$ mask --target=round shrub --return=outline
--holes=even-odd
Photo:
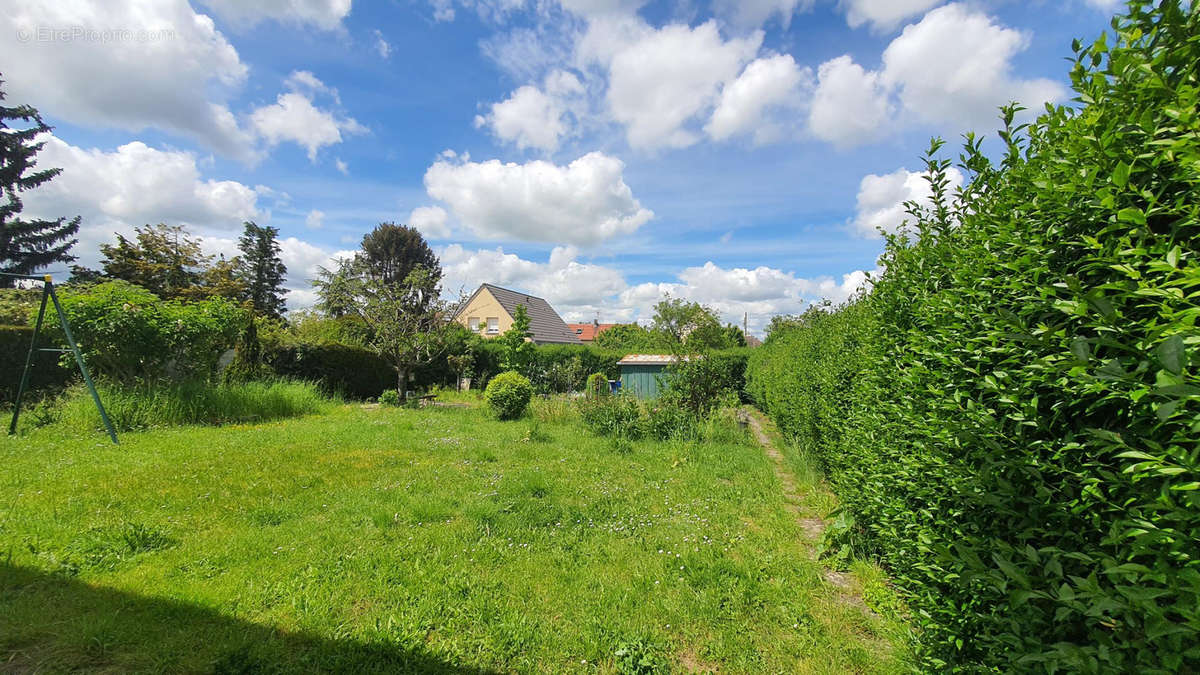
[[[380,404],[390,406],[399,406],[401,402],[399,394],[395,389],[388,389],[381,392],[378,400]]]
[[[602,396],[611,393],[610,386],[606,377],[603,373],[594,373],[587,378],[586,385],[586,394],[589,396]]]
[[[528,378],[514,371],[508,371],[495,376],[489,383],[485,391],[485,398],[489,406],[497,415],[501,419],[514,419],[520,416],[529,404],[533,391],[532,386]]]

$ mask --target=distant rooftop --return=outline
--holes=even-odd
[[[593,323],[567,323],[568,329],[572,331],[580,340],[586,342],[594,340],[599,334],[618,325],[614,323]]]

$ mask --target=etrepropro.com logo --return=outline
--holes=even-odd
[[[104,43],[133,42],[150,42],[174,39],[176,34],[172,28],[151,29],[93,28],[82,26],[53,26],[39,25],[32,27],[20,28],[16,29],[16,38],[21,43],[38,42],[81,42]]]

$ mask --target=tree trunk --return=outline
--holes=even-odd
[[[400,397],[401,401],[406,401],[406,391],[408,380],[408,371],[400,367],[397,371],[397,390]]]

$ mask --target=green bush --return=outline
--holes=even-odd
[[[90,287],[62,290],[62,306],[84,359],[94,374],[127,384],[167,378],[179,380],[210,377],[214,374],[221,354],[235,346],[239,334],[249,319],[248,313],[234,302],[221,298],[194,302],[164,301],[149,291],[124,281],[110,281]],[[51,333],[61,332],[56,313],[47,312],[47,323]],[[66,344],[61,334],[57,341]]]
[[[699,425],[698,416],[673,397],[669,396],[664,396],[648,404],[645,425],[646,432],[649,436],[661,441],[672,440],[688,440],[696,438],[699,434]]]
[[[586,395],[590,397],[601,396],[606,396],[612,393],[611,387],[607,378],[603,373],[594,373],[586,379]]]
[[[24,368],[33,332],[33,326],[12,326],[0,325],[0,377],[4,377],[0,384],[0,402],[9,402],[14,400]],[[57,393],[66,387],[77,376],[78,370],[62,366],[52,354],[38,352],[35,356],[34,366],[31,370],[29,388],[26,401]],[[39,347],[51,346],[44,335],[39,341]]]
[[[1001,160],[990,161],[970,135],[959,166],[969,180],[953,197],[936,142],[926,165],[934,188],[931,208],[913,208],[911,236],[891,238],[880,265],[886,270],[865,297],[844,308],[807,315],[791,327],[780,327],[751,358],[749,390],[786,433],[821,457],[842,503],[840,541],[875,555],[887,568],[918,622],[922,671],[1194,672],[1200,669],[1200,442],[1200,173],[1200,8],[1169,1],[1154,5],[1134,1],[1129,15],[1114,22],[1114,46],[1105,38],[1077,50],[1072,82],[1083,108],[1052,107],[1025,129],[1006,111]]]
[[[624,394],[608,396],[595,396],[578,399],[576,404],[583,422],[587,428],[598,435],[635,439],[642,438],[645,425],[639,404],[634,397]]]
[[[39,285],[39,287],[27,289],[21,288],[0,288],[0,325],[24,326],[35,322],[41,299],[42,289]]]
[[[378,396],[378,402],[383,405],[392,406],[397,406],[401,405],[401,399],[399,393],[393,389],[386,389]]]
[[[705,415],[731,399],[736,402],[739,392],[743,387],[746,358],[745,353],[712,352],[708,354],[681,359],[668,367],[664,381],[664,395],[696,415]]]
[[[255,423],[319,412],[327,407],[328,401],[313,384],[281,381],[213,384],[198,380],[163,384],[126,386],[98,384],[98,393],[113,424],[120,431],[195,424]],[[89,432],[103,430],[103,424],[89,393],[83,385],[76,385],[50,410],[50,420],[70,429]]]
[[[485,399],[493,412],[501,419],[516,419],[523,414],[531,399],[533,391],[530,381],[524,376],[518,373],[510,371],[498,375],[489,382],[485,391]]]

